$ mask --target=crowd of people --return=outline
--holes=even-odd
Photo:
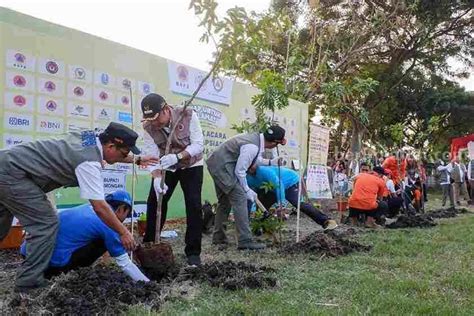
[[[417,161],[413,155],[400,151],[390,156],[375,160],[372,168],[367,162],[363,162],[358,166],[359,171],[355,176],[349,177],[347,168],[348,162],[343,160],[338,160],[330,167],[329,172],[332,185],[332,189],[336,196],[350,196],[348,200],[350,222],[357,225],[362,220],[367,228],[380,228],[379,224],[383,224],[385,218],[392,218],[398,215],[402,210],[407,213],[424,212],[424,203],[428,201],[427,196],[427,175],[426,168],[427,164],[426,160]],[[463,196],[467,205],[472,203],[474,185],[474,160],[470,160],[467,164],[460,163],[458,156],[447,163],[442,160],[437,161],[435,171],[443,192],[442,205],[444,207],[448,198],[450,202],[449,207],[461,206],[461,196]]]

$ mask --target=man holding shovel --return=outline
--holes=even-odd
[[[263,133],[256,132],[247,134],[240,134],[231,138],[219,146],[206,161],[209,171],[214,181],[218,202],[216,213],[212,244],[227,244],[227,238],[224,231],[224,223],[227,219],[231,209],[233,210],[238,238],[238,249],[259,250],[265,248],[264,244],[257,243],[252,240],[252,236],[250,228],[247,207],[247,200],[254,202],[258,195],[248,186],[246,178],[247,172],[253,163],[268,165],[278,165],[280,158],[276,158],[269,160],[261,157],[265,149],[271,149],[276,148],[279,144],[286,145],[285,131],[282,127],[274,125],[270,127]]]
[[[48,285],[42,274],[48,266],[53,252],[58,226],[58,216],[53,206],[46,197],[46,193],[61,187],[79,187],[81,198],[89,200],[95,212],[104,223],[119,234],[122,245],[128,250],[134,249],[135,245],[134,239],[128,230],[116,217],[104,198],[104,187],[101,173],[103,161],[112,164],[119,162],[132,163],[134,158],[128,152],[141,153],[135,145],[138,135],[126,126],[113,122],[97,138],[94,131],[83,131],[79,133],[70,133],[63,139],[40,140],[19,145],[7,150],[0,151],[0,241],[7,235],[14,216],[18,218],[28,234],[27,256],[17,275],[15,291],[21,292]],[[144,163],[158,162],[157,158],[146,156],[138,160]]]
[[[162,96],[152,93],[142,100],[141,105],[143,116],[145,151],[150,154],[160,156],[160,163],[148,168],[152,175],[152,182],[147,202],[147,227],[143,242],[155,242],[157,201],[160,194],[164,194],[161,212],[161,229],[165,222],[169,201],[179,181],[183,191],[186,209],[187,227],[185,238],[185,253],[189,265],[200,265],[201,242],[202,234],[202,215],[201,194],[203,179],[203,154],[204,144],[202,131],[198,117],[192,109],[185,109],[168,105]],[[171,137],[170,153],[164,156],[168,137]],[[162,173],[166,171],[165,184],[161,187]],[[173,136],[169,133],[177,124]]]

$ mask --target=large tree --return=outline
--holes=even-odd
[[[217,39],[216,43],[223,52],[221,67],[225,72],[256,84],[262,70],[269,69],[281,75],[290,96],[310,104],[310,109],[320,111],[328,121],[335,121],[339,134],[335,137],[343,140],[342,134],[350,143],[350,151],[357,154],[364,139],[382,145],[386,145],[378,136],[390,126],[391,134],[395,136],[401,127],[392,122],[402,122],[401,117],[393,118],[394,114],[385,112],[396,107],[405,107],[399,96],[400,86],[416,73],[422,73],[424,78],[441,75],[466,76],[466,71],[454,73],[448,63],[448,58],[455,58],[471,68],[474,54],[473,25],[473,10],[469,0],[409,0],[405,1],[381,0],[326,0],[312,1],[282,0],[273,1],[268,11],[258,14],[238,7],[228,10],[226,16],[220,19],[215,15],[216,2],[212,0],[192,0],[191,5],[207,30],[204,40],[211,34]],[[425,121],[420,126],[427,126],[426,118],[421,115],[413,119]],[[434,123],[438,118],[428,118]],[[423,113],[419,110],[414,115]]]

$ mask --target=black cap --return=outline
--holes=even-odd
[[[162,96],[159,95],[154,93],[150,93],[142,99],[141,103],[141,107],[143,115],[144,120],[149,120],[156,119],[163,107],[167,104],[165,100]]]
[[[380,166],[377,166],[373,168],[373,171],[379,174],[383,175],[387,175],[387,173],[386,173],[384,168]]]
[[[285,129],[277,125],[274,125],[270,127],[264,132],[264,136],[265,140],[270,141],[286,142],[285,141]]]
[[[126,126],[115,122],[111,122],[104,131],[103,133],[110,137],[114,143],[119,144],[125,147],[129,147],[132,153],[137,155],[140,154],[140,150],[136,146],[136,141],[139,135],[134,131]]]

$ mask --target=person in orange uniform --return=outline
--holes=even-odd
[[[380,228],[380,226],[376,224],[376,219],[385,214],[388,207],[386,202],[382,201],[382,199],[386,186],[382,176],[386,175],[384,168],[378,166],[373,168],[373,173],[360,173],[355,180],[353,192],[349,200],[349,215],[352,224],[356,225],[358,222],[359,215],[366,214],[366,219],[365,226],[369,228]]]
[[[406,163],[405,154],[403,151],[399,151],[401,152],[395,153],[393,155],[386,158],[382,165],[383,168],[391,170],[392,174],[392,178],[395,184],[397,184],[401,182],[405,177],[406,173]]]

